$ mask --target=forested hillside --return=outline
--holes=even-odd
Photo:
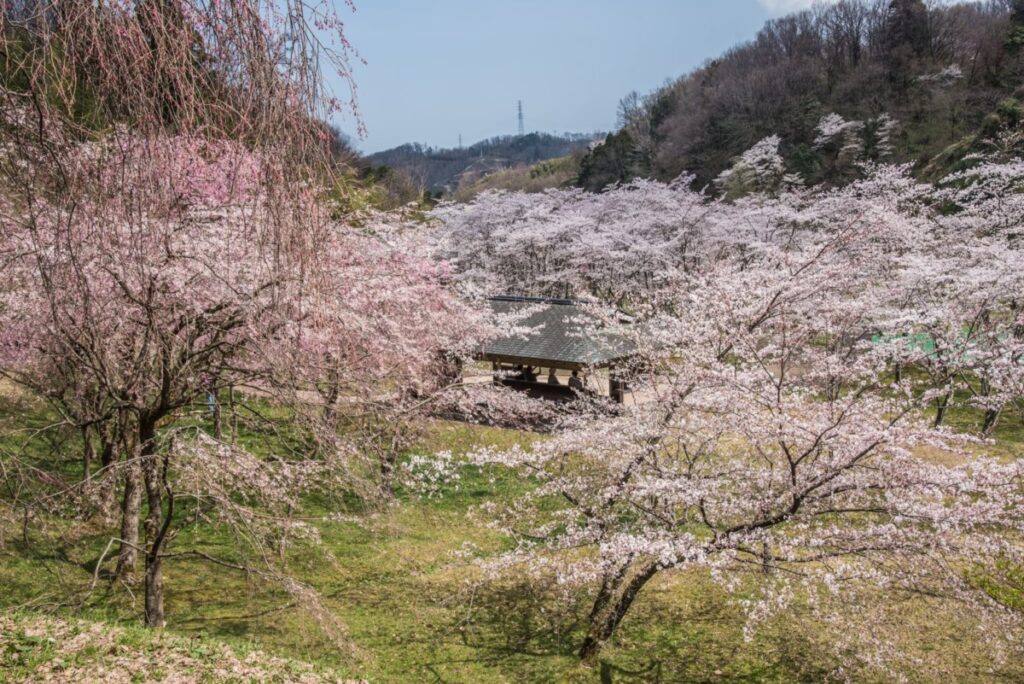
[[[619,130],[583,160],[578,184],[593,191],[635,177],[672,178],[691,172],[698,187],[713,183],[745,151],[776,134],[786,171],[796,182],[843,182],[859,175],[863,161],[914,162],[920,172],[938,158],[943,168],[931,170],[934,175],[952,169],[969,154],[1020,144],[1021,86],[1024,69],[1024,1],[1000,0],[953,4],[927,3],[922,0],[844,0],[772,20],[751,40],[648,95],[630,94],[620,102]]]
[[[532,133],[522,136],[501,136],[482,141],[465,148],[440,149],[413,143],[370,155],[366,158],[371,164],[387,166],[407,173],[421,186],[432,191],[452,190],[470,185],[492,172],[528,166],[552,159],[569,155],[589,144],[594,136],[583,134],[554,135],[543,133]]]

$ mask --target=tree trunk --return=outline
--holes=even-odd
[[[105,520],[112,521],[116,505],[116,475],[114,467],[116,456],[114,441],[101,429],[100,434],[101,451],[100,449],[101,469],[100,483],[98,494],[100,514]]]
[[[380,464],[381,479],[380,486],[381,495],[387,500],[394,498],[394,474],[396,466],[396,454],[388,451],[381,455]]]
[[[1001,407],[997,409],[987,408],[985,411],[981,435],[986,438],[990,436],[994,429],[1002,411]],[[986,378],[982,378],[980,394],[986,398],[991,398],[993,393],[990,381]]]
[[[602,647],[612,636],[642,588],[660,569],[657,563],[652,563],[643,567],[626,583],[624,588],[614,598],[610,595],[604,599],[603,607],[597,604],[603,599],[600,594],[596,602],[590,618],[588,631],[578,655],[583,662],[594,663]]]
[[[385,499],[389,500],[394,498],[395,490],[395,474],[398,464],[399,452],[402,445],[400,431],[403,427],[396,425],[390,439],[390,446],[386,448],[382,447],[382,452],[380,458],[381,484],[381,492]]]
[[[145,586],[145,623],[147,627],[159,629],[164,628],[166,624],[164,606],[164,587],[162,571],[162,557],[158,554],[148,553],[146,561]]]
[[[144,418],[139,424],[139,438],[141,458],[147,502],[147,513],[144,526],[146,536],[145,577],[145,623],[147,627],[158,628],[165,627],[164,596],[164,585],[162,571],[162,557],[173,512],[173,499],[168,492],[166,512],[164,502],[168,456],[159,459],[156,447],[155,422]]]
[[[334,430],[334,425],[336,410],[336,405],[340,396],[340,374],[336,366],[332,365],[329,366],[327,374],[327,387],[319,389],[323,400],[323,411],[322,415],[325,425]],[[327,358],[328,363],[331,363],[332,358],[329,354]]]
[[[228,386],[228,398],[230,438],[231,444],[234,444],[237,433],[237,412],[235,411],[234,392],[233,386]]]
[[[211,404],[213,435],[215,439],[221,439],[222,431],[222,415],[219,397],[216,393],[211,393],[212,399],[212,406]]]
[[[95,454],[93,442],[88,427],[81,427],[81,434],[83,441],[83,479],[87,481],[91,479],[92,465]]]
[[[134,575],[138,557],[139,535],[139,523],[141,504],[141,494],[140,467],[135,452],[131,462],[126,465],[124,472],[124,487],[121,511],[121,541],[116,572],[118,578],[127,579]]]
[[[625,578],[632,566],[630,561],[621,566],[617,572],[613,574],[606,574],[601,587],[596,597],[588,618],[588,625],[591,625],[598,621],[621,586]]]
[[[948,393],[943,396],[936,399],[936,405],[937,409],[933,427],[937,428],[942,426],[952,393]]]
[[[987,409],[985,413],[983,426],[982,429],[982,436],[986,438],[990,437],[995,428],[1001,413],[1001,409]]]

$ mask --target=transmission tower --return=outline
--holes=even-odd
[[[518,135],[522,137],[525,133],[524,119],[522,102],[521,99],[518,103]]]

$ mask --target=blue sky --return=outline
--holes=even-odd
[[[343,11],[348,36],[367,63],[356,67],[359,103],[369,134],[356,145],[366,153],[408,142],[420,142],[440,147],[455,147],[461,134],[465,144],[496,135],[516,133],[516,101],[523,100],[527,131],[588,132],[613,128],[618,100],[633,89],[646,93],[669,78],[675,78],[737,43],[751,38],[768,18],[811,4],[810,0],[356,0],[357,12]],[[351,119],[338,122],[349,135],[355,133]]]

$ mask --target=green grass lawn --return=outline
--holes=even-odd
[[[484,501],[506,502],[530,485],[506,473],[468,468],[458,486],[431,500],[401,495],[395,505],[378,510],[328,511],[322,502],[309,501],[307,515],[350,514],[344,521],[319,522],[323,549],[295,545],[288,553],[289,570],[323,594],[328,609],[344,628],[343,639],[331,639],[285,591],[256,577],[186,558],[169,560],[166,568],[168,633],[306,661],[348,677],[378,682],[819,682],[831,671],[829,635],[798,605],[773,619],[748,643],[743,637],[744,617],[738,605],[701,570],[666,573],[646,588],[597,668],[582,668],[575,658],[588,605],[584,591],[567,601],[553,598],[560,588],[510,579],[483,583],[480,570],[462,552],[471,544],[469,555],[485,555],[508,547],[509,541],[477,520],[473,508]],[[24,539],[21,528],[8,519],[0,549],[0,610],[77,616],[126,628],[136,635],[142,603],[138,590],[100,582],[90,594],[93,566],[112,533],[93,524],[35,520]],[[995,673],[962,634],[960,618],[922,600],[876,619],[891,621],[926,647],[918,681],[1022,681],[1021,668]],[[525,444],[538,437],[525,433],[439,421],[431,423],[415,452],[464,451],[476,446]],[[71,438],[65,443],[37,444],[39,466],[70,473],[77,467],[78,452]],[[216,529],[197,527],[175,543],[227,556],[233,553],[228,539]],[[1017,454],[1024,434],[1017,416],[1005,416],[992,449],[1002,455]],[[37,404],[7,405],[5,421],[17,415],[33,425],[46,423],[46,415]],[[950,416],[959,429],[975,417],[961,410]],[[1018,587],[998,587],[1008,604],[1019,599]],[[0,681],[16,681],[13,669],[0,667]],[[257,444],[259,435],[245,434],[242,438]],[[46,661],[45,647],[37,656]]]

